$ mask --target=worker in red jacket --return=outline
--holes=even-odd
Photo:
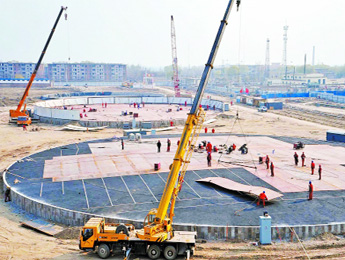
[[[270,167],[271,173],[271,177],[274,177],[274,165],[272,161]]]
[[[312,200],[313,198],[313,186],[311,181],[309,181],[309,196],[308,200]]]
[[[208,130],[206,126],[205,128],[205,132],[206,134]]]
[[[206,151],[210,153],[212,152],[212,145],[209,141],[206,146]]]
[[[305,155],[303,151],[301,157],[302,163],[302,167],[305,166],[304,164],[306,156]]]
[[[319,175],[319,180],[321,180],[322,168],[320,164],[319,167],[318,171]]]
[[[268,155],[266,155],[265,164],[266,162],[267,169],[269,169],[269,166],[270,160]]]
[[[257,203],[257,207],[258,206],[260,205],[260,200],[262,200],[264,208],[265,206],[265,201],[269,199],[267,197],[264,190],[259,196]]]
[[[315,164],[312,160],[311,165],[311,174],[313,175],[314,174]]]
[[[215,129],[213,127],[212,132],[213,133],[215,133]]]

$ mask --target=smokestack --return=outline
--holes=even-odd
[[[304,60],[304,76],[306,73],[306,62],[307,56],[305,53]]]
[[[315,64],[315,46],[313,46],[313,51],[312,62],[312,66],[316,65]]]

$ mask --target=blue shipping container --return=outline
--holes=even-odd
[[[327,131],[327,133],[326,140],[328,141],[341,142],[345,142],[345,132],[329,131]]]
[[[278,110],[282,110],[283,108],[283,103],[281,102],[266,102],[265,104],[268,109]]]

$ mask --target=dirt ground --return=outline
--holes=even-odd
[[[1,199],[0,206],[0,260],[19,259],[89,259],[98,257],[91,254],[84,254],[79,251],[77,239],[67,239],[49,237],[28,229],[21,227],[19,222],[24,218],[19,214],[14,214],[8,206]],[[61,145],[95,139],[107,138],[117,136],[122,136],[122,131],[113,129],[106,129],[100,132],[69,132],[59,131],[60,127],[39,124],[33,127],[38,127],[39,131],[31,131],[32,127],[25,131],[21,128],[8,124],[8,106],[16,105],[16,99],[11,102],[2,104],[0,108],[0,154],[1,158],[0,165],[1,172],[12,163],[26,155],[42,150]],[[269,112],[260,114],[256,109],[240,106],[232,106],[231,111],[226,112],[207,128],[215,128],[216,132],[255,134],[304,137],[325,140],[327,130],[331,128],[321,122],[315,123],[301,120]],[[275,243],[270,246],[256,246],[248,241],[235,243],[231,242],[210,242],[203,244],[198,244],[196,254],[192,259],[308,259],[300,244],[296,243]],[[303,243],[311,259],[345,259],[345,238],[328,235],[320,237]],[[4,90],[0,89],[1,96],[9,100],[12,95]],[[168,133],[181,133],[183,127],[179,127]],[[39,96],[48,92],[36,90],[35,96]],[[240,119],[235,123],[234,116],[238,113]],[[16,91],[16,95],[20,95],[20,90]],[[72,238],[76,235],[71,235],[67,238]],[[55,90],[49,93],[59,92]]]

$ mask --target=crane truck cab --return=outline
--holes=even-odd
[[[31,122],[32,122],[30,117],[28,116],[18,116],[17,121],[17,125],[20,126],[26,125],[27,126],[31,124]]]

